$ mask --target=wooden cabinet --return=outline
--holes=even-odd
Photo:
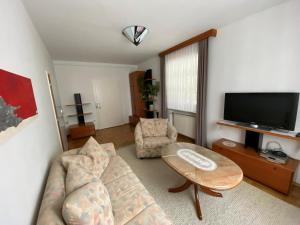
[[[142,99],[137,80],[140,77],[144,76],[145,72],[143,71],[136,71],[129,74],[130,88],[131,94],[132,114],[129,119],[131,124],[135,125],[139,120],[140,117],[145,117],[145,110],[144,112],[145,107],[145,103]]]
[[[221,139],[215,142],[214,142],[212,146],[213,150],[229,158],[239,165],[243,171],[245,176],[257,181],[283,193],[288,194],[290,189],[291,184],[293,180],[294,173],[297,167],[299,162],[293,159],[289,159],[286,164],[279,164],[273,163],[259,156],[255,149],[249,147],[245,148],[243,144],[235,142],[236,146],[234,147],[228,147],[222,143],[227,139]]]
[[[82,124],[72,125],[69,127],[70,135],[72,139],[82,138],[83,137],[94,136],[96,133],[95,127],[94,123],[90,122],[86,122],[88,123]]]

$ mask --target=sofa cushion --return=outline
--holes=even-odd
[[[100,225],[104,224],[109,225],[114,225],[114,219],[110,200],[109,195],[105,187],[101,181],[96,182],[92,182],[78,189],[67,196],[64,202],[62,210],[62,214],[65,221],[68,225]]]
[[[147,149],[148,148],[155,148],[163,146],[171,143],[171,140],[167,137],[147,137],[145,138],[144,139],[144,143],[143,147]]]
[[[154,199],[152,197],[139,180],[133,172],[129,172],[129,173],[121,177],[106,185],[108,191],[110,196],[112,207],[115,220],[114,220],[116,225],[122,225],[133,219],[137,215],[145,209],[154,203]]]
[[[114,202],[123,196],[137,188],[143,188],[143,186],[139,180],[133,172],[130,172],[125,175],[105,185],[109,193],[111,200],[111,202]]]
[[[102,182],[106,185],[123,176],[130,172],[131,172],[131,170],[127,163],[119,156],[113,156],[115,157],[111,157],[111,159],[107,167],[103,173],[101,177]]]
[[[127,223],[125,224],[128,225],[172,225],[172,224],[165,214],[163,210],[156,204],[153,204],[143,210],[142,212],[137,215],[131,220]]]

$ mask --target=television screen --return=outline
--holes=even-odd
[[[253,123],[258,125],[287,130],[294,130],[297,114],[299,97],[299,93],[225,93],[224,119],[227,120],[246,123]]]

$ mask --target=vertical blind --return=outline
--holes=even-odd
[[[196,113],[197,97],[197,90],[198,68],[198,43],[196,43],[176,51],[165,56],[165,68],[166,84],[167,106],[168,109],[171,109]]]

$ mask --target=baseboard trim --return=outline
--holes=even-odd
[[[187,136],[183,134],[178,132],[178,135],[183,136],[185,138],[187,138],[191,140],[195,141],[195,139]]]
[[[291,183],[295,186],[300,187],[300,184],[295,182]]]
[[[104,128],[100,129],[96,129],[96,131],[99,131],[107,129],[115,128],[120,127],[126,125],[130,125],[130,123],[125,123],[123,124],[111,127]]]

